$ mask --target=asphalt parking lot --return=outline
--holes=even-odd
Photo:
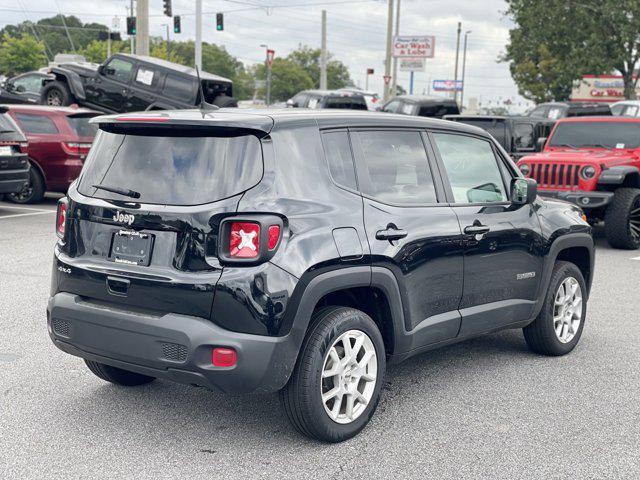
[[[122,389],[106,384],[90,373],[81,360],[58,351],[48,338],[45,319],[53,247],[55,198],[48,198],[46,203],[26,208],[0,202],[0,479],[53,478],[481,478],[625,478],[640,478],[640,262],[640,252],[613,250],[599,237],[596,271],[584,334],[576,350],[564,358],[544,358],[528,352],[519,330],[487,336],[419,356],[389,369],[381,404],[369,427],[354,439],[339,445],[320,444],[301,437],[289,426],[276,395],[230,396],[162,381],[142,387]]]

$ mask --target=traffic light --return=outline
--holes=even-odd
[[[224,29],[224,17],[223,13],[217,13],[216,16],[216,30],[219,31],[223,31]]]
[[[130,17],[127,17],[127,34],[130,35],[136,35],[136,17],[132,16],[128,16]]]
[[[178,34],[181,33],[181,20],[180,16],[175,16],[173,20],[174,20],[174,33]]]
[[[164,11],[164,15],[169,16],[167,17],[172,17],[172,9],[171,0],[163,0]]]

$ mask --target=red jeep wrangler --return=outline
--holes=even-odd
[[[562,199],[579,205],[584,211],[592,224],[603,220],[607,239],[614,248],[635,249],[640,248],[640,118],[628,117],[577,117],[560,119],[556,124],[540,153],[524,157],[517,162],[522,174],[537,180],[539,194]]]

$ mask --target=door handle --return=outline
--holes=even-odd
[[[394,227],[388,226],[387,229],[377,231],[375,237],[378,240],[386,240],[390,241],[397,240],[404,238],[409,234],[406,230],[398,229]]]
[[[490,231],[490,227],[485,225],[483,225],[478,222],[474,222],[474,224],[470,226],[465,227],[464,229],[464,233],[467,234],[473,235],[484,234]]]

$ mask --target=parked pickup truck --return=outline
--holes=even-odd
[[[591,223],[603,221],[607,239],[613,247],[625,249],[640,249],[640,117],[580,117],[559,119],[541,153],[521,158],[518,165],[524,175],[537,180],[541,195],[563,199],[578,205],[584,210]]]
[[[53,66],[49,70],[53,78],[45,80],[41,95],[41,103],[50,106],[65,106],[75,104],[108,113],[118,113],[135,111],[191,108],[201,103],[197,71],[182,65],[151,57],[119,53],[109,58],[104,64],[96,66],[85,63],[69,63]],[[204,72],[200,72],[201,85],[206,102],[221,107],[237,107],[237,102],[232,96],[232,80]]]

